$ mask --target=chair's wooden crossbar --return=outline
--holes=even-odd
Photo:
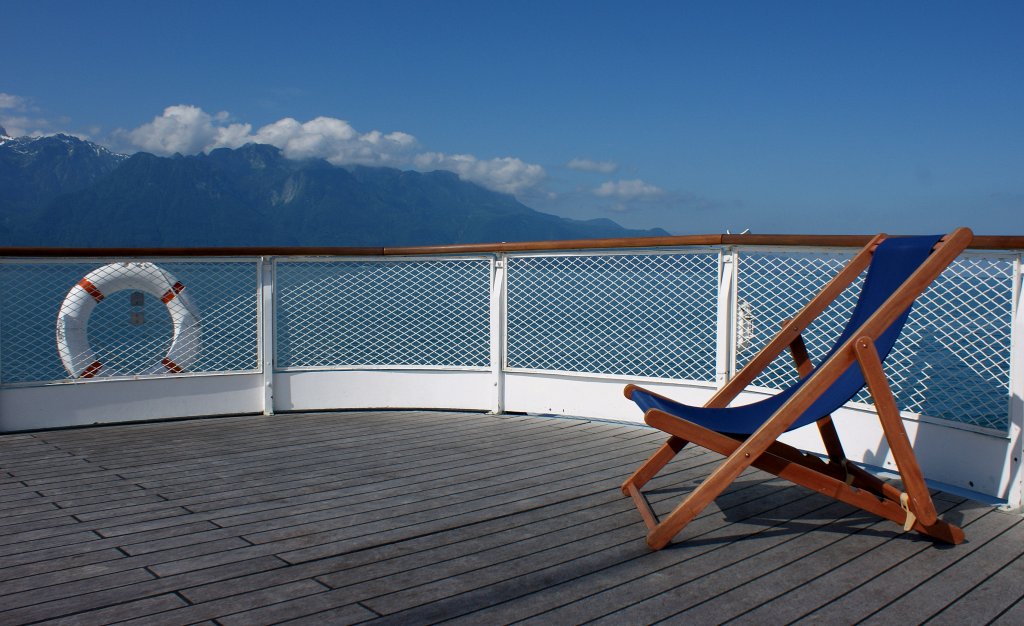
[[[867,511],[902,525],[908,515],[899,504],[899,494],[895,500],[882,496],[874,491],[846,484],[843,469],[783,444],[776,442],[776,446],[753,459],[750,465],[835,499]],[[733,455],[743,442],[680,419],[656,409],[651,409],[645,418],[650,425],[680,437],[688,438],[703,447],[726,456]],[[916,531],[956,545],[963,541],[962,529],[937,519],[929,524],[918,518],[912,527]],[[695,517],[703,509],[692,510],[685,499],[674,512],[665,518],[666,523],[678,510],[686,511]],[[659,524],[649,535],[648,543],[655,547],[651,540],[663,527]]]
[[[628,495],[633,499],[635,505],[640,513],[642,518],[649,530],[653,530],[658,525],[659,521],[655,513],[643,493],[634,485],[630,484],[626,490]]]
[[[830,459],[836,463],[843,464],[846,459],[845,453],[830,414],[818,419],[816,424]],[[813,365],[810,359],[801,334],[796,336],[790,346],[791,355],[800,378],[806,378],[813,370]],[[783,326],[789,323],[788,319]]]
[[[970,244],[973,234],[963,227],[942,238],[929,256],[865,323],[761,427],[741,442],[654,409],[648,411],[645,420],[673,436],[622,485],[625,494],[642,488],[688,441],[719,451],[728,457],[665,518],[656,524],[648,533],[648,544],[656,550],[664,546],[749,466],[767,465],[779,470],[778,475],[897,522],[906,521],[912,512],[917,518],[912,527],[923,533],[956,544],[964,539],[961,530],[936,519],[932,502],[906,435],[873,342],[915,301],[933,280]],[[901,431],[904,443],[890,448],[909,494],[909,512],[899,505],[899,492],[845,461],[829,464],[829,471],[798,461],[787,451],[780,456],[768,450],[780,450],[777,438],[856,361],[861,368],[877,406],[886,436],[899,439]],[[725,407],[788,346],[802,366],[800,333],[869,265],[872,253],[885,236],[880,235],[861,251],[754,359],[706,403],[706,407]],[[828,447],[828,438],[839,438],[830,419],[819,427]],[[627,386],[625,392],[628,398],[636,387]],[[842,478],[829,474],[842,469]],[[828,453],[841,455],[841,447]],[[876,488],[863,489],[867,484]]]

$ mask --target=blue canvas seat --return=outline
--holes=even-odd
[[[915,299],[969,244],[973,236],[965,227],[944,236],[902,237],[877,236],[784,327],[777,336],[702,407],[687,406],[635,385],[628,385],[624,393],[645,412],[645,422],[672,435],[622,486],[623,493],[632,497],[649,528],[648,543],[655,550],[664,546],[745,469],[753,465],[942,540],[956,544],[963,540],[962,530],[938,519],[881,365],[898,338]],[[830,416],[867,385],[903,481],[904,491],[882,481],[847,460]],[[663,521],[657,518],[640,489],[690,441],[729,457]],[[809,360],[800,333],[867,268],[867,274],[846,327],[821,363],[815,367]],[[801,378],[796,384],[763,400],[742,406],[728,406],[774,358],[789,348]],[[816,423],[828,454],[828,462],[776,441],[783,432]]]

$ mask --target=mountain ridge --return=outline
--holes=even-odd
[[[629,230],[608,219],[572,220],[536,211],[508,195],[486,189],[443,170],[429,172],[365,166],[336,166],[320,159],[294,160],[286,158],[278,147],[251,143],[236,149],[222,148],[198,155],[161,157],[140,151],[132,156],[116,154],[94,143],[65,135],[41,138],[16,138],[0,141],[0,245],[91,247],[183,247],[277,245],[300,246],[399,246],[665,235],[664,230]]]

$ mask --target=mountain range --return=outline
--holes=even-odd
[[[112,152],[97,144],[67,135],[11,138],[0,127],[0,246],[122,247],[287,246],[397,246],[666,235],[664,230],[629,230],[608,219],[571,220],[533,210],[509,195],[489,190],[446,171],[423,172],[364,166],[336,166],[320,159],[289,160],[275,146],[255,144],[190,156],[161,157],[142,152],[129,156]]]

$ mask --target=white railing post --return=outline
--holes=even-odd
[[[504,368],[506,312],[506,284],[507,258],[505,254],[498,253],[492,263],[490,287],[490,365],[492,373],[493,394],[490,412],[496,414],[504,412]]]
[[[260,335],[259,346],[263,393],[263,415],[274,415],[274,396],[273,389],[275,334],[275,314],[274,303],[275,297],[274,290],[275,284],[274,265],[272,257],[260,257],[260,310],[261,320],[259,329]]]
[[[1022,299],[1024,272],[1022,265],[1022,258],[1019,254],[1014,263],[1013,308],[1011,327],[1008,408],[1008,435],[1010,448],[1007,454],[1007,470],[1009,483],[1006,508],[1019,511],[1024,505],[1024,473],[1021,462],[1024,457],[1024,303]]]
[[[720,250],[717,310],[716,369],[716,383],[718,387],[724,386],[732,375],[734,364],[733,331],[736,290],[736,251],[732,247]]]

